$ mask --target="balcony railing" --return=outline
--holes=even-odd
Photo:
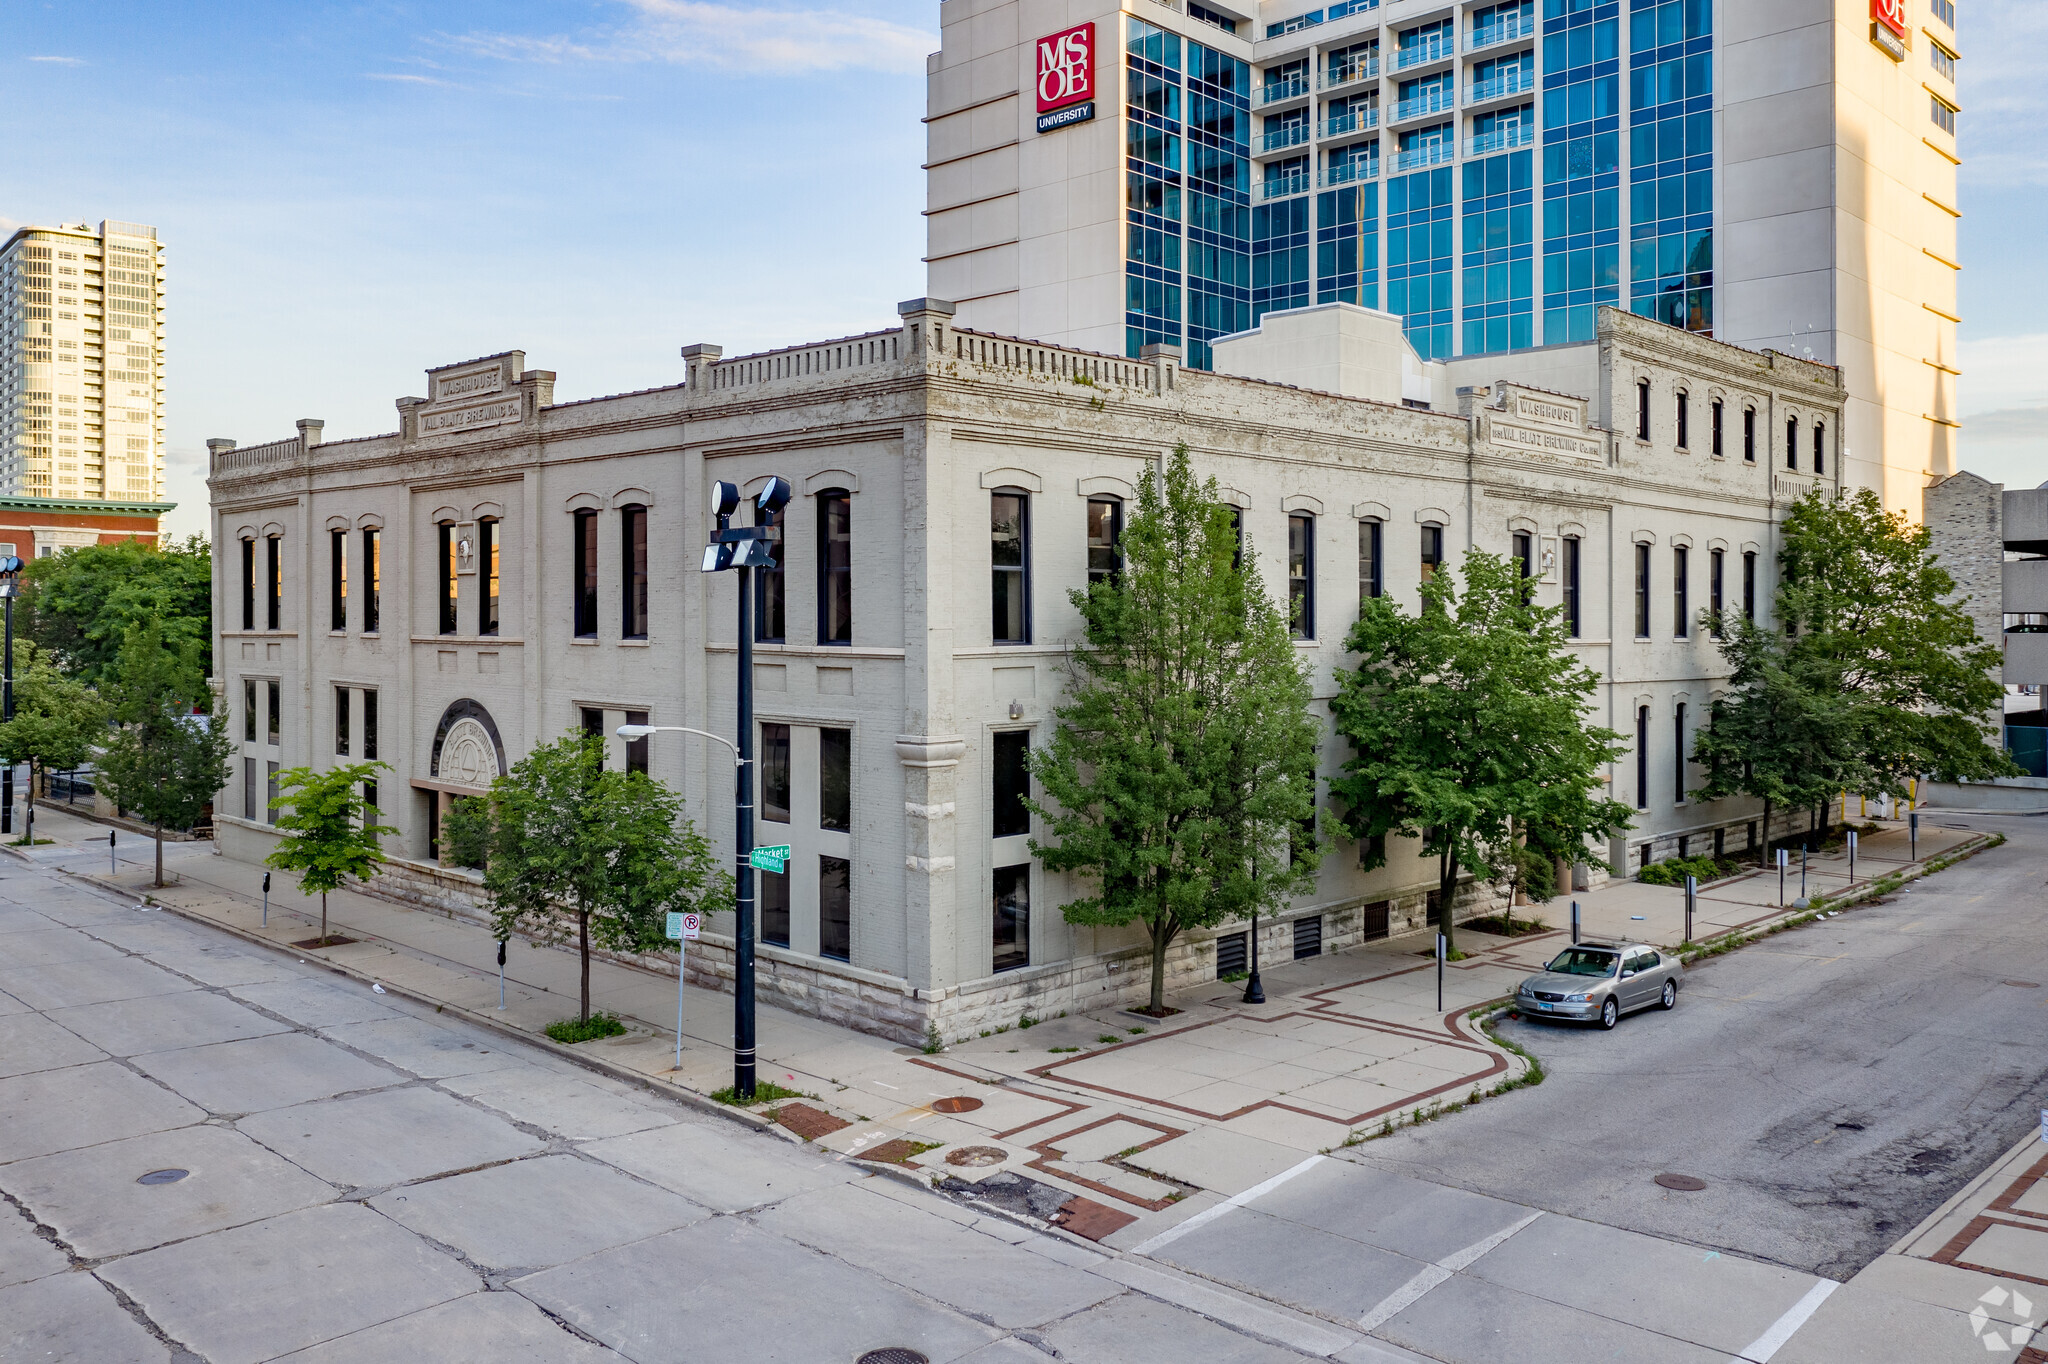
[[[1507,18],[1475,28],[1468,33],[1467,50],[1473,51],[1521,38],[1534,36],[1536,29],[1534,17],[1525,18],[1518,13]]]
[[[1271,177],[1259,183],[1256,197],[1262,202],[1307,192],[1312,186],[1313,176],[1305,170],[1285,176]]]
[[[1399,151],[1396,157],[1395,166],[1396,171],[1407,171],[1451,161],[1455,153],[1455,143],[1451,138]]]
[[[1334,89],[1377,77],[1380,71],[1379,59],[1375,57],[1325,71],[1320,84],[1323,89]]]
[[[1398,51],[1396,59],[1396,69],[1405,69],[1412,66],[1444,59],[1453,55],[1455,50],[1454,41],[1445,35],[1437,35],[1429,41],[1412,46],[1403,46]]]
[[[1322,173],[1321,183],[1326,187],[1377,179],[1380,169],[1380,158],[1376,157],[1358,158],[1339,162],[1330,166]]]
[[[1309,83],[1305,73],[1264,84],[1260,91],[1259,104],[1264,105],[1301,97],[1308,93]]]
[[[1467,104],[1475,104],[1506,96],[1535,90],[1537,84],[1534,72],[1518,66],[1508,74],[1486,81],[1474,83],[1468,90]]]
[[[1351,133],[1371,130],[1379,125],[1379,110],[1375,107],[1355,110],[1327,120],[1324,136],[1338,136]]]
[[[1278,130],[1266,132],[1262,137],[1262,151],[1272,152],[1307,143],[1310,135],[1310,126],[1307,121],[1303,121]]]
[[[1536,129],[1533,120],[1500,125],[1486,133],[1476,135],[1469,140],[1468,155],[1479,156],[1510,148],[1532,145],[1536,142]]]
[[[1400,101],[1394,106],[1393,121],[1401,121],[1434,113],[1447,111],[1455,108],[1455,91],[1448,88],[1440,88],[1428,94]]]

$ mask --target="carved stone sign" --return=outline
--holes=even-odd
[[[420,435],[443,434],[517,422],[521,419],[522,399],[518,394],[505,398],[477,404],[421,412],[418,421]]]
[[[1583,426],[1581,411],[1577,404],[1558,400],[1550,400],[1527,394],[1515,393],[1511,414],[1518,418],[1578,429]]]
[[[505,388],[505,377],[501,365],[493,364],[489,369],[436,376],[434,400],[440,402],[499,392]]]
[[[465,717],[451,725],[442,742],[436,776],[443,781],[484,788],[500,775],[495,745],[485,727],[476,719]]]
[[[1496,421],[1490,427],[1490,438],[1498,444],[1535,451],[1592,459],[1604,457],[1604,445],[1597,439],[1567,433],[1512,426]]]

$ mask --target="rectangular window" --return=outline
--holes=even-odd
[[[759,931],[762,942],[785,948],[790,947],[790,879],[787,873],[756,871],[756,882],[759,906]]]
[[[604,712],[601,708],[583,707],[580,710],[580,727],[585,735],[603,738],[605,734]]]
[[[1931,95],[1931,120],[1944,131],[1952,135],[1956,133],[1956,124],[1957,108],[1937,95]]]
[[[1443,563],[1443,527],[1427,524],[1420,528],[1421,538],[1420,573],[1421,581],[1426,584],[1432,581],[1438,567]]]
[[[1382,522],[1375,520],[1364,520],[1359,523],[1359,595],[1361,600],[1380,597],[1383,591],[1382,566]]]
[[[648,538],[647,509],[642,506],[629,506],[621,509],[622,559],[622,639],[645,639],[648,635],[649,608],[648,593]]]
[[[1753,622],[1756,616],[1756,566],[1757,556],[1755,552],[1745,551],[1743,555],[1743,580],[1742,584],[1743,600],[1743,613],[1746,620]]]
[[[282,562],[280,536],[266,537],[267,570],[266,574],[268,593],[266,612],[266,628],[270,630],[281,629],[282,577]]]
[[[267,771],[267,821],[273,825],[277,822],[278,812],[276,806],[279,796],[279,784],[278,775],[281,764],[273,760],[266,763]]]
[[[1648,706],[1638,707],[1636,730],[1636,803],[1638,809],[1648,809],[1648,742],[1650,711]]]
[[[243,791],[243,801],[245,817],[253,821],[262,821],[264,812],[259,809],[257,802],[256,777],[256,759],[246,757],[242,759]]]
[[[1115,581],[1121,567],[1120,545],[1123,517],[1123,502],[1116,498],[1091,498],[1087,505],[1087,532],[1088,580],[1090,584]]]
[[[650,736],[643,736],[627,740],[625,746],[625,768],[628,773],[638,772],[643,775],[648,774],[650,753]],[[624,723],[628,725],[647,725],[649,721],[649,712],[642,710],[626,710],[624,714]]]
[[[850,644],[852,603],[850,495],[843,491],[826,491],[817,497],[819,541],[818,564],[818,638],[822,644]]]
[[[1936,72],[1951,81],[1955,80],[1955,55],[1936,43],[1929,43],[1930,62]]]
[[[819,730],[819,826],[827,830],[850,831],[850,815],[851,731],[843,728],[824,728]]]
[[[1689,395],[1681,390],[1676,396],[1677,447],[1681,449],[1689,449]]]
[[[378,760],[378,691],[365,689],[361,694],[362,714],[362,757],[366,760]]]
[[[500,595],[501,591],[499,523],[494,519],[482,519],[477,524],[477,539],[479,591],[479,618],[478,635],[483,636],[496,636],[500,628]]]
[[[244,737],[247,742],[255,743],[258,733],[258,708],[256,682],[252,679],[244,679]]]
[[[781,516],[756,510],[756,524],[766,530],[772,565],[754,571],[755,597],[755,637],[757,642],[783,643],[786,639],[786,590],[784,534]]]
[[[1532,582],[1535,576],[1534,538],[1529,532],[1515,532],[1511,538],[1511,555],[1517,565],[1522,584],[1522,600],[1526,606],[1532,598]]]
[[[1724,455],[1724,403],[1717,398],[1710,405],[1710,453],[1717,457]]]
[[[381,538],[379,529],[362,530],[363,562],[363,633],[376,634],[380,627],[381,590]]]
[[[1932,11],[1936,17],[1953,30],[1955,26],[1956,13],[1953,0],[1931,0]]]
[[[1650,396],[1650,383],[1642,380],[1637,386],[1637,439],[1646,441],[1650,439],[1651,427]]]
[[[1650,590],[1651,546],[1639,543],[1636,548],[1636,586],[1635,635],[1639,638],[1648,638],[1651,632],[1650,619]]]
[[[348,588],[346,543],[347,531],[334,529],[330,533],[330,630],[345,631],[347,627],[347,606]]]
[[[453,635],[458,632],[458,584],[457,561],[458,544],[455,527],[451,522],[437,523],[437,584],[438,634]]]
[[[1314,638],[1314,595],[1313,590],[1314,518],[1306,514],[1289,515],[1288,568],[1289,617],[1291,635],[1299,639]]]
[[[760,727],[760,757],[759,761],[761,816],[764,822],[790,823],[791,796],[790,725],[779,723],[763,723]]]
[[[267,684],[267,715],[267,741],[269,745],[275,746],[281,743],[281,681],[271,679]]]
[[[1689,638],[1689,549],[1683,545],[1673,548],[1674,638]]]
[[[1713,548],[1710,552],[1710,612],[1712,617],[1711,636],[1715,639],[1725,638],[1725,630],[1722,618],[1724,607],[1724,551]]]
[[[1798,470],[1797,440],[1798,422],[1796,418],[1788,418],[1786,426],[1786,469]]]
[[[1031,867],[1029,863],[995,868],[994,879],[992,948],[993,969],[998,971],[1029,965],[1029,891]]]
[[[997,838],[1029,834],[1030,829],[1029,811],[1026,804],[1030,789],[1028,766],[1029,731],[1004,731],[992,735],[993,808],[991,834]]]
[[[573,621],[575,636],[579,638],[596,638],[598,622],[598,513],[592,509],[574,512],[572,557],[574,570]]]
[[[1825,427],[1823,423],[1816,422],[1812,429],[1813,436],[1812,445],[1812,469],[1815,474],[1822,474],[1826,473],[1825,450]]]
[[[1563,593],[1564,623],[1569,637],[1578,638],[1581,634],[1581,538],[1565,537],[1562,546],[1564,558],[1563,573]]]
[[[241,542],[242,552],[242,629],[252,632],[256,627],[255,603],[256,587],[255,553],[253,540],[244,538]]]
[[[1682,805],[1686,799],[1686,703],[1679,703],[1674,713],[1674,746],[1675,782],[1674,801]]]
[[[818,904],[821,956],[850,962],[850,863],[845,859],[821,855],[819,859],[819,885]]]
[[[334,690],[335,716],[335,753],[340,756],[349,756],[351,747],[350,718],[350,689],[337,686]]]
[[[1756,411],[1752,408],[1745,408],[1743,425],[1744,429],[1744,462],[1756,463]]]
[[[1029,591],[1028,498],[1023,493],[995,492],[991,500],[992,605],[992,639],[999,643],[1029,643]]]

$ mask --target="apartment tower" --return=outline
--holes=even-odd
[[[164,265],[154,227],[106,220],[95,230],[83,223],[21,228],[0,249],[0,496],[69,501],[160,504],[163,490],[162,306]]]
[[[1956,19],[1953,0],[1351,0],[1313,6],[1312,0],[944,0],[942,47],[928,65],[928,292],[959,302],[959,326],[1134,356],[1148,343],[1178,345],[1191,367],[1212,367],[1214,339],[1254,327],[1269,312],[1343,301],[1398,315],[1420,360],[1486,356],[1593,341],[1597,308],[1615,306],[1718,339],[1840,366],[1851,401],[1838,445],[1847,477],[1918,516],[1924,484],[1953,470],[1956,422]]]

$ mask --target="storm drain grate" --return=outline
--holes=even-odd
[[[857,1364],[929,1364],[928,1357],[920,1352],[902,1347],[889,1347],[868,1352],[859,1357]]]
[[[186,1178],[190,1172],[184,1169],[166,1168],[148,1172],[140,1176],[135,1182],[142,1185],[160,1185],[174,1183]]]

